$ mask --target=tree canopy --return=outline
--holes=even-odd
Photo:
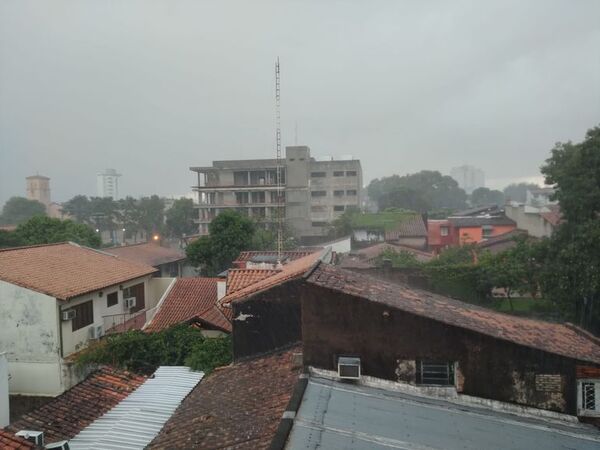
[[[241,251],[250,249],[255,231],[255,223],[249,218],[234,211],[223,211],[209,225],[209,235],[201,237],[190,244],[186,249],[186,253],[189,260],[194,265],[201,266],[207,275],[214,275],[228,268]]]
[[[26,221],[35,216],[46,216],[46,209],[45,205],[35,200],[30,200],[23,197],[11,197],[5,204],[2,210],[2,214],[0,220],[3,224],[17,225]]]
[[[504,205],[505,198],[503,192],[496,190],[492,190],[488,188],[484,187],[480,187],[473,191],[470,197],[471,205],[474,206],[480,206],[495,205],[500,206]]]
[[[380,210],[392,207],[407,209],[422,212],[446,208],[459,209],[466,207],[467,194],[459,187],[457,182],[449,176],[443,175],[439,172],[425,170],[420,172],[403,176],[395,175],[373,180],[368,187],[368,193],[370,198],[378,203]]]
[[[198,215],[195,213],[193,200],[187,198],[183,198],[174,201],[170,209],[167,210],[166,215],[166,222],[168,234],[173,237],[179,237],[197,232],[197,227],[194,222],[194,218]]]
[[[101,246],[101,240],[99,236],[95,231],[85,224],[79,224],[72,221],[39,216],[31,219],[25,223],[19,225],[14,232],[19,245],[34,245],[70,241],[90,247],[97,248]]]

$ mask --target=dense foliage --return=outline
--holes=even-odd
[[[185,235],[193,234],[197,232],[197,227],[194,222],[194,219],[197,218],[197,211],[194,210],[193,200],[187,198],[183,198],[174,201],[172,206],[166,211],[166,225],[168,233],[173,237],[181,237]]]
[[[118,334],[109,335],[80,353],[76,362],[81,365],[94,364],[107,364],[127,369],[135,372],[149,374],[162,365],[186,365],[195,370],[201,370],[207,373],[217,367],[229,364],[232,359],[231,338],[204,338],[199,330],[186,325],[180,325],[155,333],[146,333],[137,330]]]
[[[77,223],[70,220],[63,220],[41,216],[36,216],[26,222],[21,224],[12,232],[4,232],[0,233],[0,247],[9,247],[33,245],[45,244],[69,241],[93,248],[98,248],[101,244],[101,240],[97,233],[86,225]]]
[[[40,202],[22,197],[12,197],[7,201],[3,207],[1,216],[0,217],[0,223],[10,225],[17,225],[26,221],[35,216],[46,216],[46,207]]]
[[[466,208],[467,194],[459,187],[457,182],[449,176],[444,176],[440,172],[424,170],[420,172],[403,176],[395,175],[373,180],[368,187],[368,193],[370,198],[378,203],[380,211],[390,207],[402,208],[422,212],[446,208],[455,209]]]
[[[496,190],[492,190],[485,187],[481,187],[474,190],[470,197],[470,202],[473,207],[480,206],[495,205],[500,206],[504,205],[505,199],[503,192]]]
[[[189,261],[196,266],[201,266],[206,275],[214,275],[228,268],[241,251],[250,249],[255,231],[255,223],[249,218],[234,211],[224,211],[209,223],[209,236],[203,236],[189,244],[185,251]]]

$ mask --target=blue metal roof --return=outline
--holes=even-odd
[[[409,449],[485,450],[534,449],[570,449],[591,450],[600,448],[600,433],[591,426],[577,423],[552,421],[539,418],[519,416],[481,407],[472,407],[432,398],[416,396],[312,377],[309,382],[287,443],[286,449],[349,449],[388,450],[392,448]]]

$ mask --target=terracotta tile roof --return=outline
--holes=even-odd
[[[190,322],[196,319],[229,332],[231,331],[231,324],[217,308],[217,282],[223,280],[215,278],[192,277],[194,278],[177,278],[172,288],[159,306],[154,318],[144,330],[151,332],[159,331],[180,323]]]
[[[521,345],[574,359],[596,363],[600,363],[600,340],[573,326],[550,323],[507,315],[428,292],[410,288],[402,285],[387,283],[374,278],[321,263],[310,275],[306,281],[312,284],[387,305],[420,316]]]
[[[402,219],[392,230],[386,230],[385,235],[385,240],[395,240],[404,237],[427,237],[427,230],[422,216],[418,215],[413,215]]]
[[[216,370],[202,381],[187,397],[150,445],[148,449],[268,449],[288,403],[299,376],[299,370],[292,368],[292,354],[301,350],[299,346],[293,349],[234,364]]]
[[[0,429],[0,450],[24,450],[33,449],[37,447],[33,443],[22,438],[16,436],[11,432]]]
[[[71,243],[53,244],[0,250],[0,280],[24,287],[54,297],[65,300],[90,292],[118,284],[153,273],[157,270],[150,266],[121,259],[113,255]]]
[[[562,221],[562,216],[559,205],[551,205],[546,207],[550,209],[546,212],[541,212],[540,215],[542,217],[553,226],[558,226]]]
[[[260,256],[277,256],[277,251],[242,251],[236,259],[236,262],[248,261],[255,257]],[[287,257],[288,260],[295,260],[306,256],[311,254],[315,252],[315,249],[308,249],[306,250],[297,250],[283,251],[282,255]]]
[[[227,275],[227,294],[230,294],[239,290],[247,286],[269,277],[279,272],[279,270],[271,269],[229,269]]]
[[[524,237],[528,235],[527,231],[518,229],[515,229],[505,233],[495,236],[493,236],[482,241],[476,244],[479,248],[484,249],[493,253],[498,253],[507,250],[516,246],[516,238],[523,236]]]
[[[298,278],[310,269],[320,259],[323,252],[314,252],[283,265],[279,272],[269,277],[263,279],[227,295],[220,300],[219,304],[225,306],[234,301],[243,299],[249,296],[283,283],[294,278]]]
[[[389,250],[397,252],[407,252],[415,255],[416,259],[419,261],[425,262],[431,260],[434,256],[433,254],[402,245],[397,245],[389,243],[380,243],[358,250],[350,252],[363,258],[367,261],[372,261],[382,254],[384,251]]]
[[[102,249],[106,252],[128,260],[145,264],[155,267],[160,265],[184,260],[186,257],[184,253],[177,250],[161,246],[158,243],[149,242],[112,248]]]
[[[6,429],[15,432],[25,429],[30,430],[43,431],[46,443],[71,439],[92,422],[107,412],[129,395],[144,382],[146,378],[126,371],[108,367],[104,367],[89,375],[86,379],[38,409],[24,415],[16,421],[10,424]]]

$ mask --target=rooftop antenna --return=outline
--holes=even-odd
[[[282,179],[281,148],[281,125],[280,102],[280,70],[279,57],[277,57],[275,65],[275,92],[276,114],[276,147],[277,169],[276,176],[277,180],[277,266],[281,265],[282,258],[283,236],[283,210]]]

